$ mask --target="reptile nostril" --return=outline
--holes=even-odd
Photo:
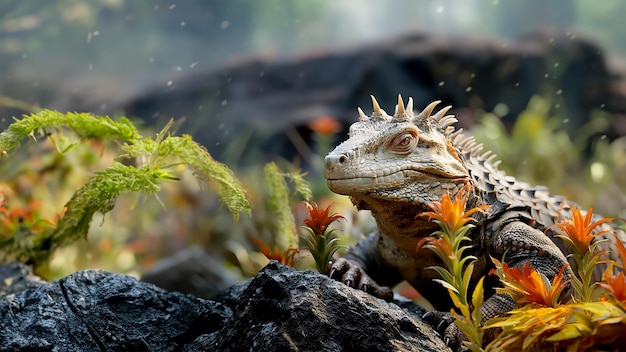
[[[346,161],[347,163],[347,157],[345,155],[341,155],[339,158],[338,162],[341,164],[345,163]]]

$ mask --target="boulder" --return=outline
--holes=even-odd
[[[128,276],[108,273],[100,270],[88,270],[77,272],[55,282],[38,282],[17,292],[13,291],[0,297],[0,351],[33,350],[59,351],[74,350],[139,351],[326,351],[444,351],[449,350],[430,326],[420,320],[421,310],[415,307],[404,309],[393,303],[389,303],[310,271],[298,271],[271,261],[256,277],[234,285],[209,300],[174,292],[169,292]],[[31,274],[22,267],[27,277]],[[7,278],[0,277],[0,283]]]
[[[153,267],[141,275],[141,280],[155,285],[166,290],[190,294],[202,298],[209,298],[221,291],[232,285],[236,282],[236,275],[232,272],[228,270],[215,258],[209,255],[201,248],[196,245],[187,249],[182,250],[170,257],[162,259]]]

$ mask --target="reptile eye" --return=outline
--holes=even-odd
[[[395,137],[392,141],[390,148],[393,152],[401,154],[407,154],[413,151],[413,150],[417,144],[417,137],[414,133],[408,132],[404,132]]]

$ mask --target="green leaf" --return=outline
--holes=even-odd
[[[473,309],[471,315],[471,320],[476,324],[480,324],[482,320],[483,316],[480,308],[483,304],[484,300],[484,289],[483,285],[484,277],[481,277],[473,291],[471,299]]]
[[[438,279],[434,279],[435,282],[437,282],[449,290],[450,290],[458,294],[460,292],[455,287],[446,281],[444,280]],[[455,300],[456,299],[454,297],[453,300]],[[459,299],[457,298],[456,298],[457,301]],[[455,297],[457,296],[455,295],[454,295]],[[453,296],[452,294],[451,296]]]

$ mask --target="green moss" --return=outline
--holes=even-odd
[[[139,192],[150,195],[156,195],[163,181],[170,181],[179,179],[171,171],[175,165],[183,164],[191,169],[199,182],[209,182],[216,190],[220,199],[236,220],[242,212],[250,213],[250,205],[245,191],[231,170],[225,165],[214,160],[204,147],[195,142],[188,135],[173,136],[168,133],[172,121],[154,138],[142,137],[131,122],[125,117],[115,121],[110,118],[83,113],[63,113],[47,110],[29,115],[17,120],[0,134],[0,151],[3,155],[20,146],[20,141],[29,136],[36,140],[39,135],[48,136],[48,130],[53,129],[67,128],[82,138],[96,138],[124,143],[120,157],[134,158],[136,165],[125,165],[115,161],[111,167],[98,172],[89,179],[87,183],[78,189],[66,204],[64,215],[52,226],[46,226],[37,230],[20,226],[10,234],[4,234],[0,239],[0,256],[5,260],[19,260],[37,265],[45,261],[55,249],[87,237],[91,221],[95,213],[107,213],[113,208],[118,197],[125,193]]]

